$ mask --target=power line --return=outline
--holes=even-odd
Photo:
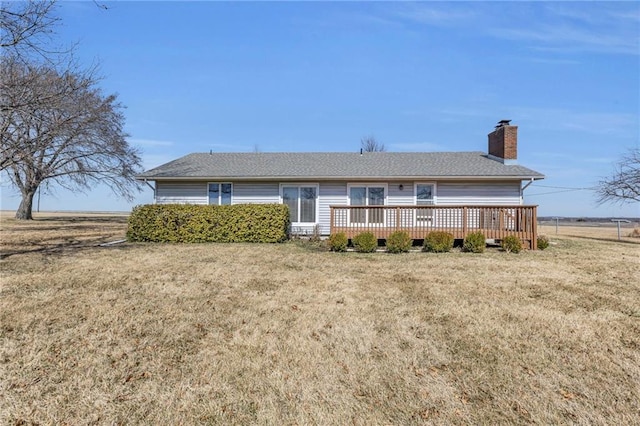
[[[547,192],[543,193],[531,194],[526,194],[527,197],[543,195],[554,194],[558,193],[573,192],[588,189],[593,189],[591,188],[576,188],[574,189],[567,189],[556,191]]]
[[[561,186],[539,185],[530,185],[533,187],[547,188],[554,189],[559,189],[558,191],[554,191],[539,193],[530,194],[526,194],[527,197],[546,195],[554,194],[559,193],[571,192],[587,190],[594,190],[598,187],[567,187]]]
[[[553,186],[533,184],[532,183],[531,187],[537,187],[548,188],[557,189],[576,190],[590,190],[598,188],[596,187],[573,187]]]

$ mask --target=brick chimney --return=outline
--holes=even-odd
[[[488,135],[488,151],[489,157],[501,162],[504,164],[517,164],[517,131],[518,127],[510,125],[510,120],[501,120],[495,128],[495,130]]]

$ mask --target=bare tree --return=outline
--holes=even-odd
[[[618,203],[623,203],[640,202],[640,148],[635,148],[629,150],[617,163],[613,174],[609,177],[600,181],[596,191],[598,198],[598,202],[601,204],[609,202]]]
[[[56,102],[67,94],[69,87],[38,87],[47,83],[41,77],[36,65],[26,66],[24,61],[16,55],[2,57],[0,63],[0,113],[0,171],[4,170],[11,166],[32,155],[32,150],[37,147],[33,145],[25,145],[22,140],[16,137],[26,116],[46,108],[53,106]]]
[[[31,219],[33,198],[39,187],[57,185],[73,191],[84,191],[96,183],[107,183],[116,194],[130,198],[139,187],[134,175],[141,170],[141,162],[138,151],[130,146],[125,138],[123,107],[117,100],[116,95],[104,96],[97,87],[98,80],[92,71],[83,72],[73,69],[62,72],[47,64],[34,65],[10,58],[3,58],[0,64],[0,100],[17,106],[1,114],[0,121],[3,158],[8,152],[14,156],[8,161],[5,170],[11,183],[21,192],[22,200],[16,213],[16,219]]]
[[[36,52],[42,55],[47,53],[45,48],[48,36],[52,33],[52,28],[59,19],[53,15],[56,0],[50,0],[42,1],[31,0],[24,2],[0,1],[0,48],[4,50],[10,49],[19,54]]]
[[[56,0],[29,0],[21,2],[0,1],[0,48],[2,52],[2,66],[18,60],[26,63],[35,59],[42,60],[52,63],[64,52],[49,47],[50,36],[58,19],[53,14]],[[15,79],[16,75],[2,72],[0,83],[0,107],[1,121],[0,134],[1,138],[0,151],[0,171],[4,170],[25,154],[29,154],[24,147],[17,148],[8,133],[12,131],[11,118],[16,109],[26,108],[30,103],[43,101],[26,90],[15,98],[9,97],[10,94],[15,95],[20,91],[10,89],[18,89],[23,84],[30,86],[24,79]]]
[[[383,152],[387,150],[384,144],[376,140],[374,136],[369,136],[361,138],[361,147],[362,151],[367,152]]]

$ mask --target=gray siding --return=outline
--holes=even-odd
[[[330,234],[330,205],[347,205],[347,182],[321,182],[319,190],[319,223],[321,227],[321,234]]]
[[[207,182],[168,182],[156,181],[156,193],[155,200],[157,204],[208,204],[208,199]]]
[[[243,182],[241,183],[234,183],[233,185],[232,204],[258,203],[279,203],[280,198],[279,191],[279,184],[276,182]]]
[[[415,205],[414,182],[410,181],[408,182],[388,182],[388,188],[387,205]],[[402,190],[400,190],[400,185],[402,185]]]
[[[479,205],[488,204],[521,205],[520,192],[520,182],[469,182],[467,183],[438,183],[436,195],[438,205],[445,205],[464,204]]]
[[[436,182],[436,205],[489,205],[493,204],[508,205],[521,205],[520,190],[520,181],[507,182]],[[156,182],[156,204],[178,203],[208,204],[207,182]],[[233,184],[232,204],[250,203],[280,203],[280,187],[279,182],[242,182]],[[346,205],[348,201],[347,190],[348,181],[342,182],[319,182],[318,215],[318,222],[322,234],[327,235],[330,231],[330,205]],[[414,182],[394,181],[388,183],[387,205],[411,205],[415,203]],[[307,227],[296,227],[293,232],[309,233],[313,232],[313,226]],[[434,216],[433,221],[441,219]]]
[[[156,182],[156,203],[161,204],[168,204],[172,203],[185,204],[208,204],[208,191],[207,186],[208,182],[161,182]],[[278,183],[243,182],[241,183],[233,183],[232,204],[254,203],[279,203],[279,188]]]

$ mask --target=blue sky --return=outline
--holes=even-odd
[[[596,205],[592,191],[562,188],[589,188],[612,171],[613,164],[627,149],[640,146],[640,5],[635,2],[454,2],[280,2],[236,3],[214,2],[102,2],[109,10],[99,9],[92,1],[60,2],[57,12],[62,21],[56,35],[63,44],[78,42],[78,61],[87,66],[99,62],[104,93],[117,93],[125,106],[130,142],[143,150],[144,167],[151,168],[191,152],[308,151],[357,151],[361,137],[373,135],[391,151],[486,151],[488,134],[499,119],[508,118],[519,127],[519,163],[545,174],[547,178],[527,188],[525,202],[539,205],[539,215],[584,216],[640,216],[640,205]],[[70,210],[123,211],[137,204],[152,202],[152,191],[147,188],[131,203],[116,198],[107,188],[97,187],[87,194],[72,194],[58,188],[53,194],[42,194],[40,210]],[[15,209],[20,200],[2,178],[2,209]]]

